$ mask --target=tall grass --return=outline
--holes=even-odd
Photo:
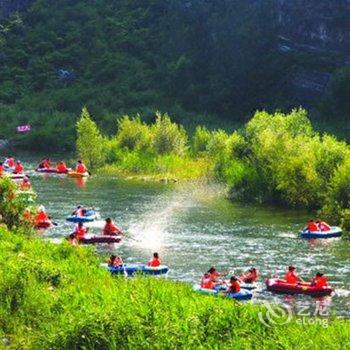
[[[65,244],[56,245],[0,228],[0,325],[0,338],[9,339],[9,348],[16,349],[183,349],[345,349],[350,347],[350,326],[347,321],[333,320],[327,329],[317,325],[303,327],[294,320],[290,324],[265,326],[259,320],[258,313],[263,308],[249,304],[241,304],[228,300],[202,296],[194,293],[189,285],[160,279],[140,277],[134,279],[114,278],[106,271],[100,268],[98,259],[92,249],[79,247],[72,247]]]

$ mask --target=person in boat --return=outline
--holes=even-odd
[[[7,158],[6,157],[4,164],[6,166],[10,168],[14,168],[15,166],[15,159],[11,156]]]
[[[21,162],[22,161],[17,161],[13,172],[15,174],[23,174],[24,170],[24,168]]]
[[[238,293],[242,290],[241,289],[240,285],[239,280],[236,276],[232,276],[230,279],[230,282],[228,287],[225,293],[231,294],[232,293]]]
[[[123,262],[122,258],[119,256],[113,255],[112,254],[108,260],[108,266],[113,267],[122,267],[124,263]]]
[[[149,261],[147,265],[150,267],[159,267],[161,265],[161,261],[159,257],[159,255],[156,251],[153,255],[153,258]]]
[[[45,207],[44,206],[40,206],[38,209],[38,211],[35,217],[35,224],[37,225],[44,222],[48,222],[50,220],[49,216],[46,213]]]
[[[319,230],[319,228],[316,222],[312,219],[308,221],[307,226],[307,230],[311,232],[314,232]]]
[[[107,218],[105,221],[105,225],[103,228],[102,234],[105,235],[121,235],[122,233],[121,229],[115,225],[111,219],[112,218]]]
[[[289,266],[288,269],[287,274],[286,272],[285,278],[286,282],[290,284],[296,284],[304,281],[298,276],[298,275],[296,272],[296,268],[293,266]]]
[[[73,233],[71,233],[68,237],[68,243],[73,246],[78,246],[79,244],[78,240],[77,239],[75,234]]]
[[[4,174],[5,170],[4,166],[2,162],[0,162],[0,176],[1,178]]]
[[[213,289],[215,288],[215,284],[212,280],[210,276],[210,274],[206,273],[201,277],[200,287],[204,289]]]
[[[258,278],[258,272],[256,268],[250,268],[249,270],[241,275],[239,279],[244,283],[248,283],[250,284],[256,282]]]
[[[85,237],[86,233],[88,232],[88,228],[85,227],[82,222],[79,222],[76,227],[74,233],[76,237],[78,240]]]
[[[21,191],[28,191],[32,189],[31,184],[28,177],[24,177],[21,182],[20,181],[19,187]]]
[[[326,287],[328,286],[328,282],[326,277],[325,277],[323,273],[317,272],[315,276],[314,276],[312,280],[311,285],[316,287],[317,288],[321,288]]]
[[[74,211],[73,210],[72,216],[76,216],[83,217],[86,212],[85,208],[79,205],[78,205]]]
[[[38,169],[46,169],[50,168],[51,164],[51,161],[48,159],[43,159],[40,163],[39,162]]]
[[[62,173],[67,173],[68,171],[68,169],[65,162],[62,161],[58,163],[56,168],[57,172]]]
[[[87,168],[86,167],[81,160],[78,160],[76,167],[76,169],[75,169],[77,173],[83,174],[87,172]]]
[[[331,229],[330,224],[329,226],[326,222],[318,220],[317,222],[316,220],[316,223],[318,227],[319,231],[330,231]]]
[[[210,276],[211,278],[214,283],[218,283],[222,282],[220,281],[220,277],[225,275],[225,273],[219,273],[216,269],[215,267],[211,267],[207,272]]]

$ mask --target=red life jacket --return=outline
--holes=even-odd
[[[285,276],[285,278],[286,282],[291,284],[295,284],[299,281],[299,277],[292,271],[288,271]]]
[[[0,169],[0,176],[3,176],[4,172],[4,168],[1,164]]]
[[[84,173],[86,172],[86,168],[84,164],[82,163],[78,163],[76,167],[76,172],[80,173]]]
[[[327,281],[326,277],[322,276],[318,277],[315,277],[313,283],[314,286],[318,288],[326,287],[328,285],[328,281]]]
[[[161,262],[159,258],[157,259],[158,258],[154,258],[152,259],[148,262],[148,266],[153,267],[159,267],[161,264]]]
[[[331,229],[331,227],[325,222],[321,221],[319,224],[320,230],[323,231],[330,231]]]
[[[210,277],[206,277],[202,276],[201,282],[200,284],[201,288],[208,289],[214,289],[215,284],[213,282]]]
[[[5,161],[8,166],[12,168],[15,166],[15,162],[14,158],[7,158],[9,159],[5,159],[7,160]]]
[[[319,229],[316,223],[315,222],[312,222],[308,223],[307,229],[312,232],[319,231]]]
[[[36,216],[35,219],[36,224],[37,224],[48,221],[49,220],[47,214],[43,211],[39,211]]]
[[[67,168],[66,164],[62,162],[63,163],[59,163],[57,166],[57,171],[59,172],[63,172],[61,173],[66,172],[67,172],[68,169]]]
[[[240,285],[238,281],[236,281],[232,283],[229,288],[229,292],[233,293],[237,293],[240,292],[241,289]]]
[[[17,163],[14,170],[14,173],[18,174],[22,174],[24,169],[23,165],[18,163]]]
[[[217,281],[218,277],[219,279],[220,274],[216,271],[209,273],[210,275],[210,277],[213,282]]]
[[[106,223],[103,229],[103,235],[116,235],[120,233],[121,232],[120,230],[117,226],[112,223],[108,224],[109,223]]]
[[[74,233],[75,233],[78,239],[80,238],[84,238],[86,233],[87,233],[87,229],[83,226],[81,227],[77,226]]]

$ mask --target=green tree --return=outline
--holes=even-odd
[[[86,163],[87,167],[91,168],[95,168],[103,164],[105,156],[103,150],[104,145],[104,141],[102,136],[96,124],[92,119],[86,107],[83,107],[80,118],[76,125],[77,133],[77,137],[76,146],[79,157]]]

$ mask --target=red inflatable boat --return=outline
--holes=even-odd
[[[51,221],[49,220],[47,221],[43,221],[36,224],[35,227],[37,229],[47,229],[52,227],[53,225]]]
[[[284,294],[302,294],[309,295],[313,297],[321,297],[330,295],[333,291],[332,287],[327,287],[317,288],[309,283],[304,283],[292,284],[288,283],[283,280],[275,279],[267,279],[266,284],[267,290],[275,293]]]

